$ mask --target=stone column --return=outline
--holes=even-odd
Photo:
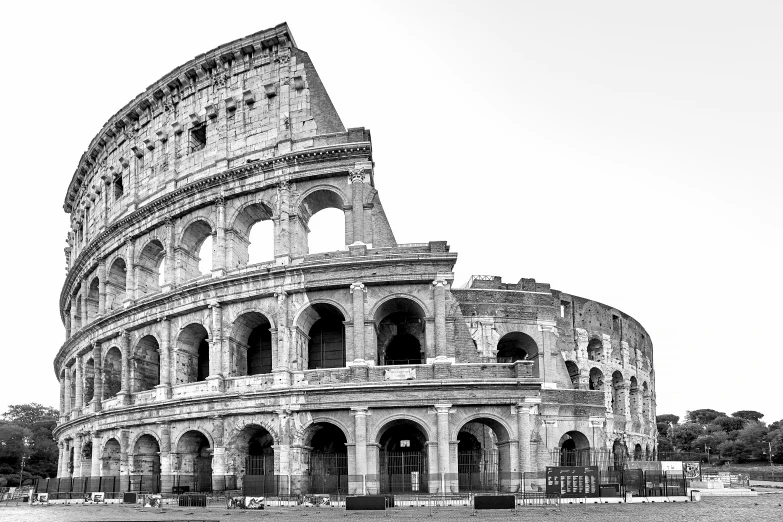
[[[449,467],[449,414],[452,404],[435,404],[435,408],[437,416],[438,473],[446,474],[450,472]]]
[[[176,265],[175,242],[175,227],[173,222],[171,219],[167,219],[165,223],[166,229],[166,250],[165,257],[164,280],[164,286],[163,291],[169,291],[176,283]]]
[[[218,415],[214,420],[213,439],[214,443],[212,463],[212,475],[213,491],[224,491],[226,488],[225,480],[226,470],[226,458],[224,442],[224,419]]]
[[[58,445],[58,458],[57,473],[57,477],[60,478],[64,476],[64,470],[65,454],[64,445],[63,441],[59,441],[57,445]]]
[[[72,394],[71,385],[71,370],[66,365],[65,370],[65,376],[64,380],[65,382],[64,407],[63,411],[67,419],[70,417],[71,407],[71,392]]]
[[[365,243],[364,230],[364,195],[365,185],[369,180],[369,176],[366,174],[364,165],[360,164],[350,171],[349,178],[349,183],[351,187],[352,209],[352,227],[351,244]]]
[[[132,239],[129,239],[126,244],[126,288],[124,306],[127,307],[131,305],[135,298],[135,284],[134,253],[134,243]]]
[[[289,382],[290,343],[288,321],[288,294],[284,291],[280,290],[274,294],[277,299],[277,344],[272,353],[273,361],[273,372],[275,375],[274,384],[280,386],[287,386]]]
[[[364,407],[356,407],[350,409],[354,416],[355,428],[355,475],[367,476],[367,450],[366,427],[366,416],[368,413],[368,408]],[[361,495],[365,492],[364,480],[362,480]]]
[[[98,270],[99,286],[99,292],[98,315],[104,315],[106,312],[106,271],[105,258],[101,258],[99,262]]]
[[[70,474],[68,465],[70,460],[70,447],[68,441],[68,439],[64,439],[61,443],[63,448],[63,457],[60,470],[58,476],[62,478],[67,478]]]
[[[83,441],[81,435],[76,435],[74,442],[74,460],[73,477],[82,477],[81,466]]]
[[[171,424],[167,422],[165,423],[161,423],[159,432],[160,434],[160,472],[162,476],[171,475],[172,471],[171,452]]]
[[[292,435],[288,425],[288,411],[282,410],[274,410],[278,417],[278,427],[280,435],[280,443],[273,447],[276,458],[276,464],[275,474],[288,476],[289,481],[281,485],[281,493],[287,493],[290,482],[290,448]]]
[[[84,388],[83,377],[83,355],[77,355],[75,361],[75,368],[76,372],[75,379],[75,406],[74,410],[78,416],[80,415],[83,405],[83,392]]]
[[[88,297],[89,287],[88,282],[85,278],[81,283],[81,297],[82,319],[82,325],[83,327],[87,325],[89,321],[88,314],[88,302],[87,295]]]
[[[101,343],[96,342],[93,346],[94,376],[93,395],[94,411],[98,412],[102,410],[103,387],[103,371],[102,348]]]
[[[530,438],[531,440],[532,425],[530,416],[534,413],[534,410],[541,401],[540,397],[524,397],[521,402],[517,405],[517,431],[519,452],[519,471],[523,473],[533,471]]]
[[[160,333],[161,337],[160,354],[160,379],[158,399],[166,399],[170,398],[170,388],[172,385],[171,337],[170,333],[171,329],[171,322],[168,317],[164,317],[160,322]]]
[[[130,404],[130,335],[128,331],[123,331],[120,336],[121,362],[121,388],[117,395],[120,404]]]
[[[273,217],[275,242],[274,255],[277,265],[286,264],[290,261],[291,249],[291,245],[289,215],[290,191],[289,182],[283,181],[278,186],[278,206],[275,219]]]
[[[65,414],[66,392],[66,388],[65,384],[66,380],[64,375],[63,377],[59,379],[60,389],[60,406],[59,410],[60,412],[60,422],[63,422],[63,418]],[[67,376],[67,371],[66,374]]]
[[[446,328],[445,293],[447,282],[444,278],[440,277],[433,281],[434,291],[434,306],[435,328],[435,348],[436,358],[442,359],[447,357]]]
[[[217,198],[215,204],[215,208],[217,219],[216,239],[213,248],[213,256],[212,277],[222,277],[225,273],[225,253],[226,249],[225,232],[226,225],[225,210],[225,202],[222,195]]]
[[[101,459],[100,444],[101,440],[99,435],[97,431],[92,433],[92,455],[90,476],[97,477],[101,475]]]
[[[212,328],[212,335],[210,341],[209,377],[221,377],[223,373],[222,352],[222,309],[220,305],[217,301],[209,302],[209,307],[211,312]]]
[[[353,352],[352,357],[346,357],[346,361],[352,360],[358,363],[362,363],[366,361],[366,357],[364,345],[364,326],[365,322],[364,297],[366,290],[364,284],[360,282],[354,282],[350,287],[350,291],[353,296]]]
[[[129,444],[129,437],[130,433],[128,429],[123,429],[120,433],[120,475],[129,475],[132,467],[130,459],[131,458]]]

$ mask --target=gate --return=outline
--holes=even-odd
[[[425,452],[409,451],[393,451],[389,452],[381,452],[381,491],[385,493],[425,493],[429,491],[428,484],[427,457]]]
[[[274,454],[272,449],[265,449],[262,455],[253,455],[246,457],[245,466],[245,475],[274,475]]]
[[[458,473],[459,491],[467,492],[472,491],[497,491],[498,487],[498,473],[499,469],[498,454],[497,450],[481,450],[469,452],[458,452]]]

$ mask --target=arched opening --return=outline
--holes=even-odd
[[[184,433],[177,443],[176,452],[177,461],[176,466],[180,487],[185,486],[189,487],[191,491],[198,491],[203,492],[212,490],[212,452],[209,441],[203,433],[195,430],[191,430]]]
[[[63,416],[66,414],[66,404],[65,400],[66,396],[65,370],[61,370],[59,380],[61,384],[60,389],[60,403],[59,401],[60,406],[59,411],[60,409],[60,415]]]
[[[537,345],[533,338],[526,334],[521,332],[512,332],[503,336],[498,342],[497,362],[502,363],[512,363],[521,360],[536,360],[538,353]]]
[[[74,327],[71,331],[75,332],[85,326],[86,322],[83,322],[83,318],[82,301],[81,294],[77,294],[76,296],[72,297],[72,302],[71,307],[75,312],[73,317],[73,321]]]
[[[237,214],[231,230],[227,231],[228,237],[228,243],[229,263],[231,267],[235,267],[267,261],[274,260],[274,246],[275,240],[272,210],[263,203],[255,203],[245,207]]]
[[[614,468],[617,472],[623,470],[626,460],[627,451],[625,444],[620,440],[618,439],[614,441],[612,449],[612,455],[614,464]]]
[[[122,259],[117,257],[112,264],[108,272],[106,284],[106,301],[105,308],[108,314],[108,312],[122,308],[126,295],[126,262]]]
[[[233,369],[236,375],[255,375],[272,373],[272,343],[271,324],[265,316],[257,312],[248,312],[240,316],[234,321],[232,335],[229,342],[233,355],[234,365]]]
[[[642,416],[645,421],[649,421],[651,419],[650,415],[651,403],[651,398],[648,385],[645,380],[642,384]]]
[[[384,427],[379,436],[379,464],[380,492],[385,493],[428,492],[428,476],[427,439],[426,432],[417,424],[408,420],[399,420],[391,422]]]
[[[575,362],[571,361],[566,361],[566,366],[573,389],[578,389],[579,387],[580,372],[578,367]]]
[[[476,491],[496,491],[499,486],[499,479],[501,475],[508,475],[510,470],[510,447],[508,443],[508,432],[498,421],[491,419],[474,419],[462,426],[457,434],[458,448],[458,457],[457,464],[459,491],[463,492]]]
[[[633,418],[634,422],[638,422],[638,418],[641,408],[639,403],[640,401],[640,397],[639,393],[638,382],[635,376],[630,377],[629,395],[630,413]]]
[[[157,440],[152,435],[146,434],[139,437],[133,448],[132,467],[131,474],[138,475],[160,475],[160,448]],[[157,481],[151,481],[144,480],[145,484],[148,488],[153,485],[157,486]],[[154,493],[158,491],[150,491]]]
[[[569,431],[562,436],[559,442],[560,452],[560,466],[590,466],[592,463],[590,453],[590,447],[588,438],[582,433],[578,431]]]
[[[157,339],[151,335],[146,335],[138,343],[136,349],[136,356],[133,361],[134,367],[134,391],[139,392],[149,390],[160,384],[160,348]]]
[[[341,311],[332,305],[317,302],[308,309],[309,321],[315,319],[308,331],[309,341],[308,339],[307,365],[308,369],[331,368],[345,367],[345,328],[343,323],[345,318]]]
[[[165,251],[163,244],[159,240],[155,239],[146,244],[140,253],[137,266],[137,284],[139,292],[139,297],[160,293],[162,284],[161,279],[164,267]]]
[[[245,494],[263,496],[276,493],[274,453],[274,438],[263,426],[253,424],[244,427],[237,435],[230,451],[229,460],[235,462],[237,466],[242,466],[236,471],[238,482],[237,487],[242,488]]]
[[[601,370],[596,367],[592,367],[590,371],[589,378],[589,389],[593,391],[604,391],[604,376]]]
[[[639,461],[644,460],[644,453],[641,444],[636,443],[634,450],[634,459],[635,461]]]
[[[624,383],[623,376],[619,371],[615,371],[612,375],[612,410],[615,415],[625,415],[625,410]]]
[[[185,229],[180,242],[179,255],[180,265],[178,268],[180,271],[179,281],[185,281],[199,277],[203,274],[211,271],[212,267],[212,237],[213,233],[212,228],[205,220],[199,220],[192,223]]]
[[[105,443],[101,457],[101,476],[120,476],[121,451],[121,447],[119,443],[115,438],[111,438]]]
[[[114,346],[109,349],[104,357],[103,370],[104,385],[103,386],[103,399],[107,399],[116,395],[121,390],[122,382],[122,356],[118,347]]]
[[[601,340],[597,338],[592,338],[589,342],[587,347],[587,351],[588,359],[592,361],[602,361],[603,345]]]
[[[208,340],[208,333],[205,327],[198,323],[191,323],[181,330],[177,342],[177,371],[176,380],[178,384],[203,381],[209,376],[210,361],[210,348]]]
[[[347,442],[344,432],[338,427],[329,423],[322,422],[313,424],[305,432],[303,461],[307,467],[306,473],[309,477],[309,493],[335,493],[347,490],[348,468]]]
[[[81,450],[80,461],[79,469],[80,467],[80,475],[82,476],[89,475],[92,468],[93,449],[91,440],[88,440],[83,443]]]
[[[378,364],[386,365],[421,364],[426,360],[425,331],[425,312],[415,301],[401,297],[386,301],[377,310],[374,317],[377,334]]]
[[[99,309],[99,279],[96,277],[91,280],[88,291],[87,298],[87,314],[88,320],[92,320],[97,317]]]
[[[91,358],[86,361],[83,368],[84,378],[84,384],[83,397],[84,405],[88,405],[92,400],[94,396],[95,365],[94,360]]]
[[[346,250],[345,241],[345,217],[343,211],[333,208],[329,208],[320,211],[311,217],[308,223],[308,253],[312,254],[324,252],[329,252],[342,250]]]
[[[344,250],[346,244],[344,204],[339,194],[330,190],[317,190],[305,197],[300,208],[301,218],[307,238],[307,242],[304,253],[314,253]]]

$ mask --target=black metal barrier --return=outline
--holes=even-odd
[[[515,509],[516,499],[515,495],[476,495],[474,498],[474,509],[478,510],[483,509]]]
[[[346,510],[385,510],[387,506],[387,496],[371,495],[369,496],[350,496],[346,497]]]

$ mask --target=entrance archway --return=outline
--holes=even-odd
[[[176,380],[177,384],[204,381],[209,374],[210,364],[210,354],[207,329],[199,323],[192,323],[183,328],[178,337],[177,344],[178,354]]]
[[[101,476],[120,476],[121,449],[120,444],[115,438],[110,438],[104,445],[101,457],[102,464],[101,469]]]
[[[212,491],[212,452],[209,441],[203,433],[195,430],[189,430],[178,440],[176,451],[178,462],[177,469],[180,487],[184,486],[189,487],[191,491]]]
[[[415,422],[408,420],[395,420],[386,425],[379,436],[379,464],[380,492],[385,493],[425,493],[429,491],[428,478],[427,437],[425,431]]]
[[[562,436],[559,442],[560,452],[560,466],[588,466],[592,464],[591,458],[589,441],[586,435],[578,431],[569,431]]]
[[[254,375],[271,373],[273,364],[272,349],[272,337],[270,321],[262,314],[258,312],[247,312],[238,317],[234,322],[232,335],[229,342],[234,356],[234,371],[236,375]]]
[[[230,460],[241,466],[237,471],[237,487],[241,488],[246,495],[255,496],[264,496],[278,493],[278,485],[275,479],[275,468],[274,439],[268,430],[259,424],[251,424],[244,427],[236,436],[230,452]]]
[[[460,492],[481,491],[497,491],[499,487],[499,477],[503,474],[507,474],[511,470],[509,437],[507,429],[497,420],[486,418],[478,418],[469,421],[461,427],[457,434],[458,448],[458,456],[457,467],[459,488]]]
[[[305,433],[303,463],[306,463],[309,480],[308,489],[310,493],[335,493],[347,491],[348,481],[348,460],[346,436],[340,428],[333,424],[325,422],[321,422],[310,425]]]
[[[160,384],[160,350],[158,341],[153,335],[145,335],[138,343],[136,347],[136,356],[133,360],[134,370],[134,381],[133,391],[139,392],[149,390]]]

